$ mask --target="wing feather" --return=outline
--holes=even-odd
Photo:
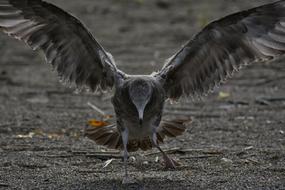
[[[189,42],[165,64],[161,71],[156,74],[158,78],[163,84],[169,98],[177,99],[182,96],[200,96],[205,95],[212,91],[216,86],[225,81],[232,76],[234,72],[239,71],[242,67],[255,62],[271,60],[285,53],[285,1],[284,0],[265,5],[252,9],[234,14],[213,22],[207,26]]]
[[[58,73],[62,80],[69,83],[74,84],[78,87],[87,87],[94,90],[98,87],[105,89],[113,86],[115,80],[125,75],[117,69],[113,60],[109,55],[93,37],[83,24],[73,16],[65,12],[61,9],[49,3],[39,0],[0,0],[0,30],[12,37],[23,41],[27,44],[34,50],[41,50],[44,52],[47,62],[51,64]]]

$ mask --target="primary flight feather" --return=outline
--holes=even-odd
[[[99,87],[106,89],[106,87],[112,87],[116,77],[123,77],[116,67],[111,57],[100,45],[81,22],[61,9],[49,3],[38,0],[0,0],[0,29],[9,35],[23,41],[30,46],[34,50],[40,49],[45,53],[46,61],[52,65],[58,73],[62,80],[74,84],[79,88],[85,86],[93,90]]]
[[[238,71],[241,67],[255,62],[266,61],[274,58],[283,54],[285,50],[285,1],[278,1],[278,2],[266,5],[231,15],[213,22],[207,26],[181,49],[178,53],[174,55],[158,74],[165,80],[164,87],[168,97],[176,99],[183,95],[189,96],[202,95],[206,94],[221,82],[232,76],[233,72]]]

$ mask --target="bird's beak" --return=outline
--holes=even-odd
[[[144,114],[145,106],[147,105],[143,104],[135,104],[136,106],[139,118],[139,124],[142,125],[143,124]]]
[[[142,125],[143,121],[143,119],[144,109],[140,109],[138,110],[139,118],[139,124]]]

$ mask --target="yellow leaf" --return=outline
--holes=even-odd
[[[88,123],[90,126],[95,127],[103,127],[108,125],[108,123],[104,121],[101,121],[94,119],[90,120],[89,119]]]
[[[218,97],[221,99],[224,99],[230,97],[230,93],[224,92],[220,92]]]

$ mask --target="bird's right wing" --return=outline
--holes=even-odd
[[[182,96],[202,96],[214,89],[214,87],[232,76],[233,72],[238,71],[242,66],[256,62],[269,60],[285,54],[285,0],[277,2],[234,14],[213,22],[207,26],[167,62],[162,69],[156,76],[162,83],[167,94],[168,98],[176,99]]]
[[[110,54],[106,53],[97,41],[93,37],[82,23],[76,18],[57,7],[49,3],[39,0],[0,0],[0,30],[9,35],[24,42],[30,46],[35,50],[41,50],[44,52],[47,62],[51,64],[58,73],[62,80],[74,84],[78,87],[88,87],[94,91],[98,87],[105,89],[114,85],[114,82],[125,75],[116,68],[115,64]]]

